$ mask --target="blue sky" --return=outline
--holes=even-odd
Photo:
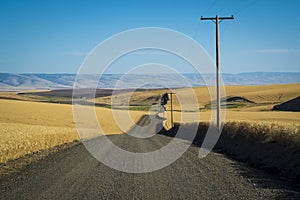
[[[235,20],[221,22],[220,27],[221,69],[222,73],[235,73],[260,71],[269,72],[300,72],[300,23],[298,17],[300,6],[300,1],[296,0],[196,0],[137,0],[133,1],[129,0],[120,1],[112,0],[99,1],[53,0],[28,0],[24,1],[6,0],[0,0],[0,22],[1,26],[0,39],[0,72],[19,73],[76,73],[87,54],[102,41],[115,34],[130,29],[144,27],[162,27],[176,30],[191,37],[204,47],[214,59],[215,52],[215,26],[211,21],[199,21],[200,16],[235,15]],[[115,68],[114,73],[122,72]]]

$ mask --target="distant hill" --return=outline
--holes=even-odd
[[[71,88],[77,75],[75,74],[20,74],[0,73],[0,90],[4,91],[11,90],[40,89],[58,89]],[[277,84],[284,84],[300,82],[300,73],[258,72],[253,73],[227,74],[222,74],[222,78],[225,85],[254,85]],[[178,76],[174,74],[155,74],[149,75],[131,74],[122,80],[121,84],[123,87],[130,88],[139,85],[140,87],[149,88],[176,87],[182,87],[186,85],[182,81],[178,80]],[[121,74],[104,74],[101,78],[97,88],[114,88],[115,84],[122,76]],[[94,75],[86,75],[81,77],[78,86],[83,88],[87,88],[98,83],[97,77]],[[206,85],[205,81],[202,79],[201,75],[195,74],[183,74],[183,75],[191,86],[197,86]],[[208,83],[214,83],[216,77],[212,74],[205,74]]]
[[[273,107],[273,110],[282,111],[293,111],[300,112],[300,96],[298,97],[293,99],[278,105],[277,105]]]

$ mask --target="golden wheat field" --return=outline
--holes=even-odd
[[[224,122],[235,121],[242,121],[263,122],[275,122],[281,124],[291,125],[296,124],[300,125],[300,113],[298,112],[287,112],[279,111],[281,112],[268,111],[264,112],[242,111],[233,111],[227,110],[224,117]],[[213,116],[214,118],[214,116],[211,111],[203,111],[205,112],[186,113],[188,121],[185,122],[197,122],[197,120],[192,120],[198,118],[202,122],[206,122],[210,121]],[[183,123],[182,117],[183,113],[181,112],[174,112],[174,122]],[[170,123],[170,120],[171,116],[170,112],[167,112],[168,123]],[[197,115],[199,116],[194,116]]]
[[[300,96],[300,84],[298,83],[296,84],[266,85],[262,86],[225,86],[226,93],[227,97],[231,97],[235,96],[242,97],[254,102],[253,104],[241,107],[226,109],[226,114],[224,117],[224,122],[233,121],[243,121],[262,122],[273,123],[286,124],[286,126],[293,126],[293,124],[300,124],[300,112],[272,111],[273,106],[277,104],[282,103],[289,100]],[[204,106],[210,102],[210,97],[209,93],[208,88],[204,87],[195,87],[194,90],[198,100],[199,108],[203,108]],[[204,110],[197,113],[189,113],[185,115],[190,115],[189,119],[191,122],[193,118],[197,119],[199,117],[200,121],[210,121],[211,118],[214,117],[212,110]],[[182,122],[181,117],[182,113],[177,111],[181,111],[180,105],[174,94],[174,102],[173,109],[177,110],[174,113],[174,122]],[[177,94],[182,92],[184,96],[187,90],[183,89],[176,89],[174,90]],[[168,112],[168,123],[170,123],[170,112]],[[170,111],[170,103],[165,107]],[[159,93],[166,92],[162,90]],[[193,115],[198,115],[197,117],[193,117]]]
[[[0,100],[0,128],[1,132],[0,143],[0,162],[5,162],[39,150],[70,142],[80,139],[76,130],[71,105],[52,103],[31,102],[34,100],[39,100],[40,97],[22,96],[15,92],[1,92],[0,97],[4,98],[24,100],[23,101],[13,100]],[[275,123],[287,128],[294,127],[298,127],[300,123],[300,112],[271,111],[272,107],[277,104],[284,102],[299,96],[300,92],[300,84],[273,85],[257,86],[225,86],[227,98],[235,96],[242,97],[254,102],[245,106],[227,109],[224,122],[229,123],[232,121],[255,124],[262,123]],[[131,122],[125,121],[121,124],[116,124],[111,109],[100,107],[96,107],[95,112],[99,123],[105,134],[112,134],[126,132],[143,114],[147,113],[147,110],[141,111],[130,110]],[[182,111],[176,95],[180,94],[188,99],[189,97],[186,89],[174,89],[175,94],[173,100],[174,118],[174,122],[206,122],[210,120],[214,113],[211,109],[198,110],[197,112],[186,112]],[[152,96],[159,96],[169,90],[153,90],[155,91],[139,92],[134,93],[130,100],[131,104],[145,106],[158,101]],[[205,107],[211,100],[207,87],[195,87],[194,92],[197,97],[197,104],[200,109]],[[95,102],[109,104],[111,103],[111,97],[102,97],[95,99]],[[167,111],[167,121],[166,125],[170,127],[170,102],[166,105]],[[118,110],[116,115],[121,118],[128,111],[124,110]],[[182,121],[182,114],[187,118]],[[86,116],[82,115],[83,119]]]
[[[228,97],[242,97],[247,99],[256,103],[257,104],[249,108],[239,108],[239,110],[247,109],[248,111],[257,110],[263,110],[266,108],[270,108],[277,104],[282,103],[289,100],[300,96],[300,82],[295,84],[284,84],[274,85],[252,86],[225,86],[224,89],[225,89],[224,93],[220,93]],[[210,97],[209,88],[213,93],[215,88],[199,87],[194,87],[194,91],[197,97],[200,109],[206,104],[210,103],[211,99],[213,100],[214,96]],[[186,92],[186,89],[175,89],[174,92],[177,93],[182,93],[183,96]],[[174,108],[179,110],[179,103],[175,97],[174,104]],[[156,91],[161,93],[165,91]]]
[[[223,129],[229,134],[233,136],[237,134],[243,135],[245,138],[250,137],[254,137],[260,139],[261,142],[275,142],[283,145],[292,146],[299,146],[300,138],[300,124],[295,124],[288,126],[286,124],[282,124],[277,122],[262,122],[240,121],[229,121],[224,125]]]
[[[75,123],[73,122],[72,109],[72,105],[67,105],[44,103],[22,101],[10,100],[0,100],[0,127],[1,131],[0,144],[0,162],[5,162],[11,159],[15,159],[27,154],[40,150],[49,148],[61,144],[71,142],[74,140],[79,140],[78,134],[75,128]],[[97,107],[96,110],[97,117],[103,131],[108,134],[122,133],[122,132],[114,121],[112,113],[110,109]],[[136,111],[129,111],[133,121],[137,121],[144,112]],[[122,113],[126,111],[118,111]]]
[[[262,111],[269,110],[275,105],[289,100],[300,96],[300,83],[293,84],[283,84],[273,85],[251,86],[224,86],[224,90],[221,94],[227,97],[242,97],[254,102],[256,103],[250,107],[244,107],[232,110],[241,111],[241,110],[250,111]],[[199,108],[203,108],[207,104],[208,104],[215,99],[215,87],[195,87],[193,89],[198,101]],[[132,96],[130,100],[133,105],[137,104],[141,105],[149,103],[151,99],[150,97],[157,95],[158,96],[170,91],[166,89],[157,90],[144,92],[135,92]],[[180,94],[183,98],[185,95],[187,99],[190,94],[187,89],[183,88],[184,89],[174,89],[173,92],[177,93],[174,95],[173,108],[176,110],[180,110],[179,102],[176,96]],[[110,96],[106,97],[95,98],[95,102],[98,103],[111,104],[111,97]],[[212,94],[208,93],[211,89]],[[120,97],[125,94],[119,94]]]

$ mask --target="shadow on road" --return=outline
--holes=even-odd
[[[44,159],[30,165],[23,169],[8,176],[0,176],[0,199],[123,199],[226,199],[299,199],[300,195],[298,182],[282,177],[275,171],[254,168],[242,162],[237,162],[217,152],[226,153],[219,143],[214,150],[215,152],[202,159],[196,157],[206,133],[205,126],[199,128],[193,144],[180,158],[170,165],[154,172],[133,174],[115,170],[96,160],[86,149],[82,143],[49,155]],[[137,138],[127,134],[111,135],[107,136],[115,145],[132,152],[147,152],[154,151],[168,144],[176,134],[179,125],[175,123],[175,127],[168,131],[164,129],[150,138]],[[150,123],[150,116],[143,116],[136,126],[132,127],[131,131],[136,132],[138,126],[149,127]],[[159,118],[150,126],[158,128],[162,123]],[[183,135],[182,139],[190,139],[190,137]],[[148,128],[143,130],[147,132]]]
[[[276,195],[277,199],[300,199],[300,185],[299,181],[298,181],[281,176],[279,171],[275,169],[259,169],[247,166],[248,167],[241,167],[241,165],[246,165],[245,163],[241,162],[237,163],[233,163],[232,166],[240,176],[247,178],[249,182],[250,182],[255,186],[256,186],[274,191],[274,193],[278,193]],[[276,192],[276,191],[280,190],[280,193]]]
[[[254,165],[250,164],[246,160],[240,159],[244,157],[237,154],[241,152],[237,152],[236,154],[229,153],[226,148],[230,145],[230,141],[226,135],[222,133],[218,141],[213,150],[214,153],[220,153],[224,155],[230,159],[236,160],[239,162],[233,162],[232,166],[235,170],[240,176],[245,178],[254,185],[252,186],[268,189],[274,191],[279,199],[300,199],[300,180],[295,178],[288,178],[279,170],[273,167],[265,166],[260,163]],[[195,137],[192,142],[193,146],[201,147],[201,146],[206,135],[208,129],[208,125],[203,124],[198,127],[198,131]],[[163,135],[170,137],[179,137],[176,134],[181,124],[175,124],[173,128],[168,131],[164,129],[157,133]],[[181,139],[190,140],[189,135],[185,137],[181,137]],[[252,151],[250,148],[248,151]],[[181,126],[185,126],[185,124]],[[280,191],[279,193],[276,191]],[[226,145],[223,144],[226,143]],[[191,125],[186,126],[191,126]]]

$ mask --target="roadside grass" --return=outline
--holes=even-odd
[[[300,125],[300,112],[273,111],[263,111],[265,112],[257,111],[236,111],[228,108],[224,117],[224,122],[235,121],[250,121],[254,123],[265,122],[269,123],[276,122],[280,124],[290,124],[292,123]],[[174,118],[174,122],[181,123],[185,123],[186,121],[193,122],[197,122],[200,118],[200,122],[207,122],[212,120],[210,119],[215,119],[215,110],[207,110],[203,109],[198,112],[179,112],[175,111],[173,112]],[[170,123],[171,114],[167,111],[167,119]],[[187,120],[183,119],[184,115]],[[170,110],[168,106],[167,108],[168,111]],[[189,114],[191,117],[187,118]],[[221,117],[223,115],[221,111]]]
[[[266,169],[270,169],[278,174],[294,179],[299,180],[300,178],[300,125],[293,123],[265,122],[241,121],[229,121],[224,124],[221,135],[217,140],[216,146],[214,147],[216,151],[224,153],[233,158],[237,159],[255,167]],[[186,127],[188,129],[199,125],[197,134],[193,140],[194,145],[201,145],[207,132],[209,126],[209,122],[202,122],[198,123],[192,123],[180,124],[183,128]],[[206,141],[210,142],[212,141],[206,140]]]
[[[228,134],[235,138],[236,135],[240,135],[246,138],[254,138],[263,143],[270,142],[288,146],[295,146],[299,147],[300,143],[300,124],[291,123],[269,122],[264,122],[242,121],[229,121],[224,124],[223,130]]]
[[[292,148],[290,149],[296,148],[300,149],[300,124],[290,123],[282,123],[274,121],[272,122],[262,122],[246,121],[233,120],[223,123],[222,134],[230,136],[232,140],[236,137],[243,138],[243,140],[253,141],[253,140],[257,142],[262,144],[267,143],[275,143],[287,147]],[[188,129],[190,127],[192,127],[198,124],[199,125],[200,135],[206,132],[209,126],[209,122],[199,122],[201,123],[193,122],[188,123],[176,123],[177,125],[181,125]],[[242,146],[244,145],[240,144]]]

